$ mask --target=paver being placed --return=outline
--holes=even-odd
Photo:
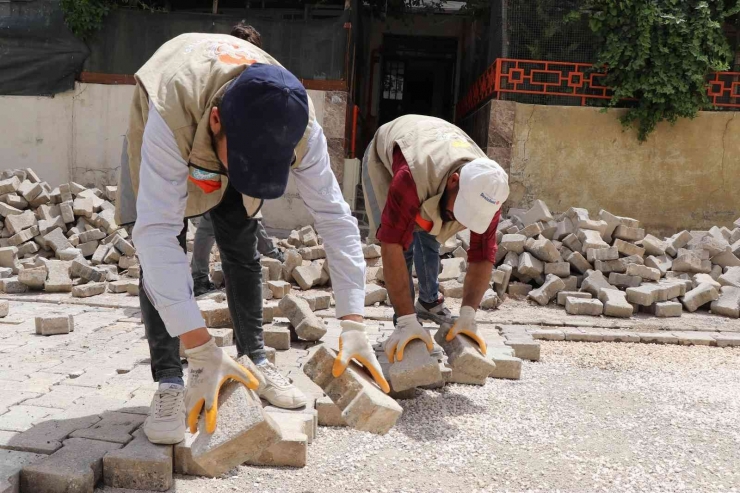
[[[469,383],[474,383],[478,385],[483,385],[490,374],[495,368],[493,361],[482,354],[477,344],[464,335],[459,335],[455,337],[450,341],[446,341],[446,335],[451,327],[446,324],[442,324],[435,334],[434,339],[443,348],[448,359],[448,363],[454,372],[467,374],[470,378]],[[459,379],[457,383],[462,383]]]
[[[394,391],[398,392],[418,387],[444,382],[439,367],[439,363],[430,353],[425,343],[420,340],[413,340],[407,344],[404,350],[403,360],[392,363],[389,370],[390,383]]]
[[[118,488],[127,488],[135,490],[167,491],[173,484],[173,445],[157,445],[150,442],[141,429],[134,432],[134,439],[123,448],[107,453],[103,459],[104,483],[108,486]]]
[[[256,458],[248,459],[245,463],[249,465],[281,467],[305,467],[307,459],[308,437],[305,431],[303,424],[297,421],[289,419],[285,419],[284,413],[266,413],[271,416],[280,429],[280,440],[267,448]]]
[[[212,476],[217,476],[249,460],[260,456],[263,451],[280,439],[280,431],[272,418],[264,413],[259,398],[255,392],[247,390],[241,383],[229,382],[222,387],[218,401],[218,422],[214,434],[205,433],[205,413],[201,416],[198,426],[200,432],[192,443],[191,452],[193,460]]]
[[[402,408],[390,397],[384,394],[355,363],[351,363],[342,375],[336,378],[332,374],[333,364],[337,354],[323,345],[317,348],[312,356],[303,366],[304,373],[326,393],[330,398],[342,411],[342,417],[348,425],[356,429],[378,434],[385,434],[393,427],[402,412]]]
[[[21,472],[21,491],[45,493],[79,493],[92,492],[95,486],[102,477],[103,471],[102,462],[106,453],[121,448],[121,444],[76,438],[72,438],[64,441],[64,446],[53,454],[37,463],[24,467]]]
[[[318,423],[320,426],[335,427],[344,427],[348,426],[342,415],[342,411],[328,396],[324,396],[316,400],[315,406],[318,416]]]

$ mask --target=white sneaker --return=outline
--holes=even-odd
[[[157,444],[176,444],[184,440],[186,426],[184,398],[185,392],[184,386],[168,383],[161,384],[153,397],[148,416],[143,425],[143,430],[150,442]]]
[[[263,365],[256,366],[264,377],[264,385],[260,385],[258,392],[259,396],[263,398],[276,407],[287,409],[294,409],[305,406],[307,401],[305,395],[286,378],[278,370],[273,364],[267,362]]]

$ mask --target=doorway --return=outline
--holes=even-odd
[[[379,114],[378,126],[406,114],[418,114],[432,116],[452,121],[453,117],[454,84],[457,50],[457,38],[411,36],[385,35],[383,43]]]

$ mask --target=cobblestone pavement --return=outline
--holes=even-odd
[[[575,491],[612,490],[641,491],[680,490],[727,491],[740,484],[740,434],[737,420],[740,410],[740,347],[679,347],[675,345],[543,342],[540,363],[524,362],[521,381],[489,380],[485,387],[451,385],[440,391],[422,391],[418,399],[401,401],[405,411],[397,426],[382,438],[343,428],[320,428],[308,451],[308,466],[303,469],[241,467],[220,480],[178,476],[173,491],[342,491],[348,488],[372,491],[508,491],[565,489]],[[129,436],[144,418],[155,386],[151,380],[148,349],[135,296],[107,294],[75,303],[67,295],[1,296],[11,300],[11,312],[0,324],[0,447],[49,454],[60,440],[73,435],[95,439],[98,432],[87,431],[102,419],[112,427],[96,427]],[[616,321],[604,318],[568,316],[556,308],[534,307],[522,301],[508,300],[498,311],[480,313],[480,321],[506,325],[505,331],[533,335],[561,331],[565,340],[611,340],[603,335],[619,332],[642,335],[655,332],[676,338],[675,344],[712,344],[738,335],[740,322],[701,313],[668,320],[636,318]],[[276,352],[276,364],[310,396],[321,397],[321,392],[300,370],[312,344],[294,344],[290,350]],[[55,314],[74,315],[76,329],[70,334],[45,337],[35,334],[34,317]],[[370,336],[377,340],[390,330],[390,307],[368,307],[371,323]],[[332,321],[322,343],[337,347],[340,327]],[[49,430],[48,422],[65,423],[68,431]],[[483,328],[492,337],[500,332],[492,324]],[[601,335],[602,339],[589,339],[579,334]],[[319,313],[330,318],[332,309]]]

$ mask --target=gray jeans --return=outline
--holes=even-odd
[[[208,278],[209,274],[210,254],[216,241],[214,231],[213,222],[209,213],[200,216],[195,235],[191,263],[191,271],[194,282]],[[279,252],[267,234],[261,221],[257,221],[257,227],[256,233],[257,239],[257,247],[260,254],[273,258],[277,256]]]
[[[262,269],[257,251],[257,221],[246,217],[243,206],[242,197],[233,187],[229,186],[222,201],[211,213],[215,235],[221,253],[228,305],[233,325],[238,355],[247,354],[254,363],[259,364],[266,359],[264,347],[262,324]],[[141,286],[139,295],[143,319],[150,350],[152,375],[155,381],[170,377],[179,377],[183,375],[182,364],[179,355],[180,339],[169,335],[159,314]],[[185,250],[185,228],[177,239]],[[142,283],[147,273],[142,270]]]

